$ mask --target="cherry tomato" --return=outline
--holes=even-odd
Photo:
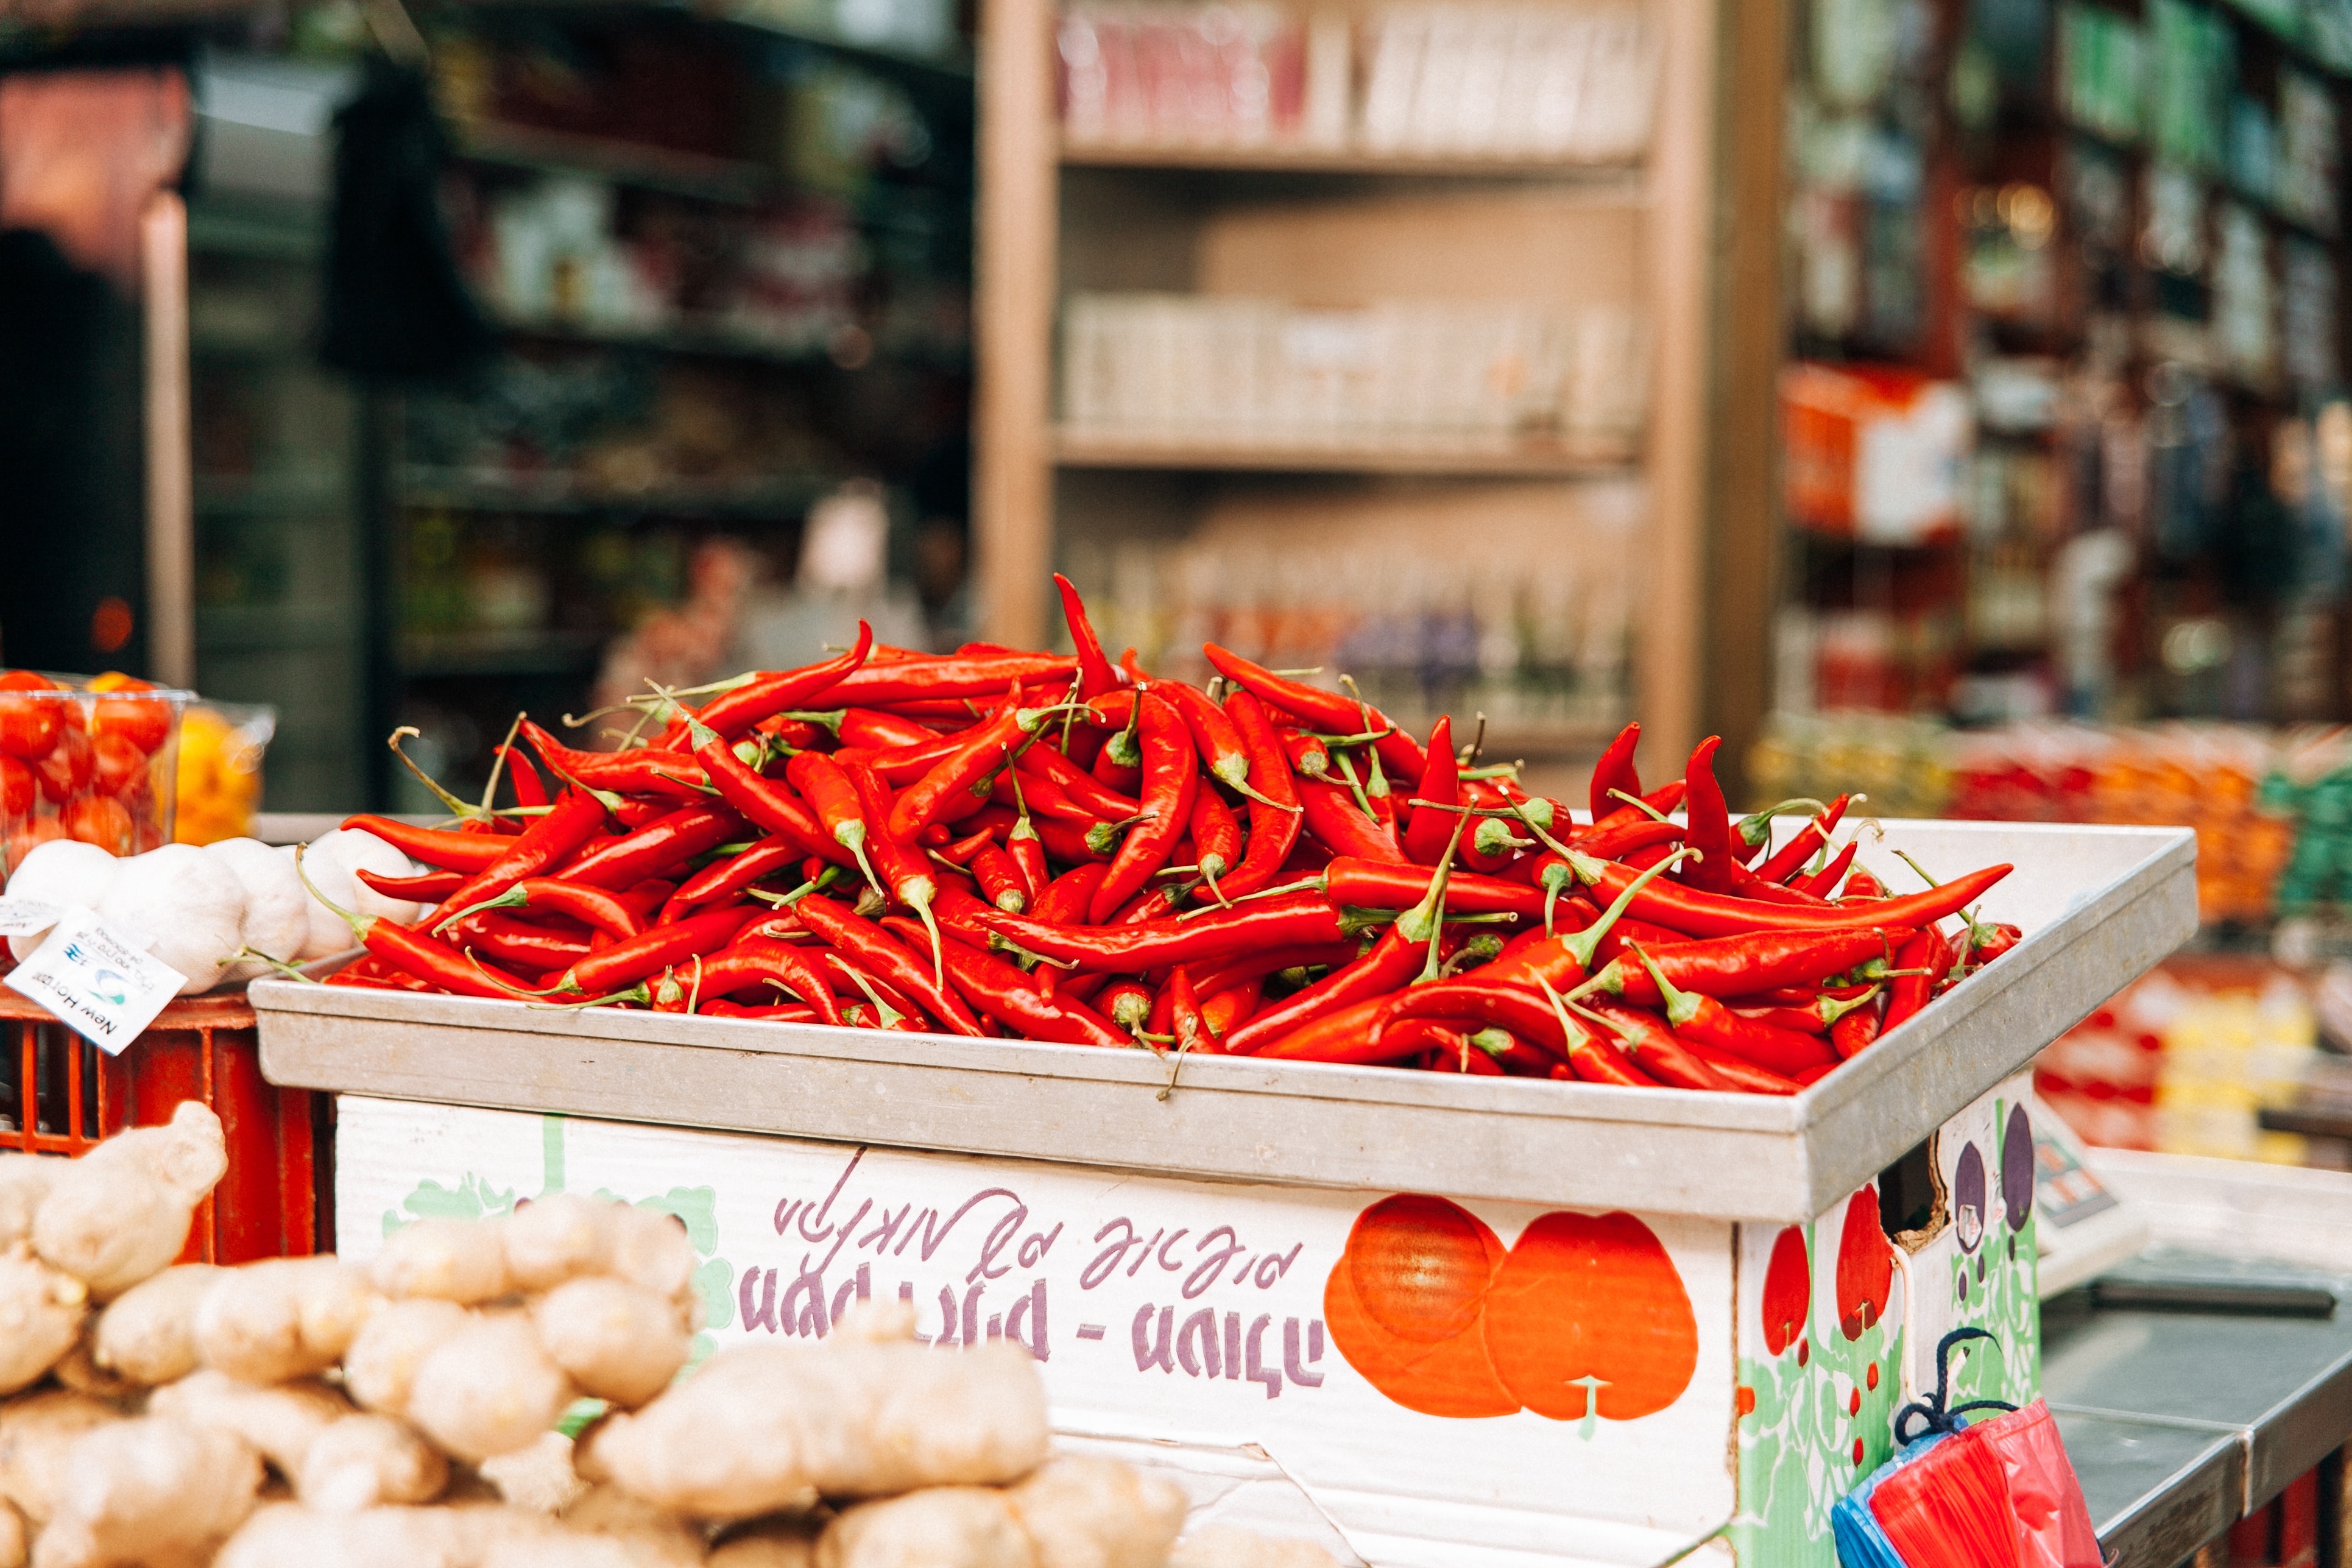
[[[96,786],[105,795],[120,796],[146,784],[147,755],[131,738],[114,731],[101,731],[89,744]]]
[[[36,784],[32,770],[24,762],[0,754],[0,821],[8,821],[28,815],[33,808]]]
[[[101,698],[96,704],[90,725],[94,733],[119,735],[130,741],[144,754],[152,754],[163,747],[172,735],[173,717],[169,704],[161,700],[133,697]]]
[[[72,704],[50,700],[0,694],[0,753],[28,760],[45,755],[53,745],[63,721],[62,710]],[[56,689],[54,683],[31,671],[13,670],[0,673],[0,693]]]
[[[60,818],[68,837],[102,847],[118,857],[132,854],[135,823],[130,811],[120,801],[105,796],[92,795],[78,800],[67,806]]]
[[[56,744],[34,763],[43,794],[53,805],[64,805],[89,788],[92,774],[92,758],[89,742],[80,730],[61,729]]]

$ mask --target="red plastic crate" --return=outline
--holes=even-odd
[[[227,1264],[331,1249],[331,1202],[323,1200],[329,1178],[328,1097],[270,1086],[260,1075],[255,1016],[241,992],[175,1000],[119,1056],[109,1057],[30,1001],[0,989],[0,1149],[75,1157],[124,1128],[166,1123],[178,1103],[194,1099],[213,1110],[222,1121],[228,1152],[227,1173],[197,1212],[184,1260]]]

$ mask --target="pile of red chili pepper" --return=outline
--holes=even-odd
[[[966,1036],[1716,1090],[1795,1093],[2018,942],[2017,927],[1978,923],[1970,909],[2011,868],[1997,865],[1896,897],[1836,841],[1850,800],[1796,802],[1734,820],[1701,743],[1681,778],[1643,793],[1630,725],[1595,766],[1585,822],[1457,746],[1444,718],[1423,743],[1359,698],[1310,686],[1209,645],[1208,690],[1109,661],[1074,589],[1058,577],[1074,657],[972,644],[942,657],[875,646],[862,626],[856,647],[821,664],[635,701],[636,729],[619,751],[577,750],[521,718],[499,756],[516,805],[460,805],[456,827],[424,828],[372,815],[349,818],[434,869],[404,879],[359,873],[379,893],[432,906],[413,925],[353,917],[366,952],[329,984]]]

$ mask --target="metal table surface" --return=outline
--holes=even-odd
[[[2336,1294],[2339,1310],[2327,1319],[2100,1308],[2086,1289],[2055,1298],[2043,1307],[2043,1387],[2114,1568],[2171,1568],[2343,1445],[2352,1426],[2352,1276],[2158,1247],[2107,1278],[2244,1279],[2321,1286]]]

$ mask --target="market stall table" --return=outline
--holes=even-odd
[[[2326,1318],[2103,1304],[2096,1286],[2053,1298],[2043,1305],[2042,1383],[2114,1568],[2173,1568],[2352,1438],[2352,1182],[2339,1174],[2098,1150],[2092,1169],[2112,1190],[2150,1214],[2157,1245],[2105,1279],[2137,1284],[2226,1283],[2315,1287],[2336,1299]]]

